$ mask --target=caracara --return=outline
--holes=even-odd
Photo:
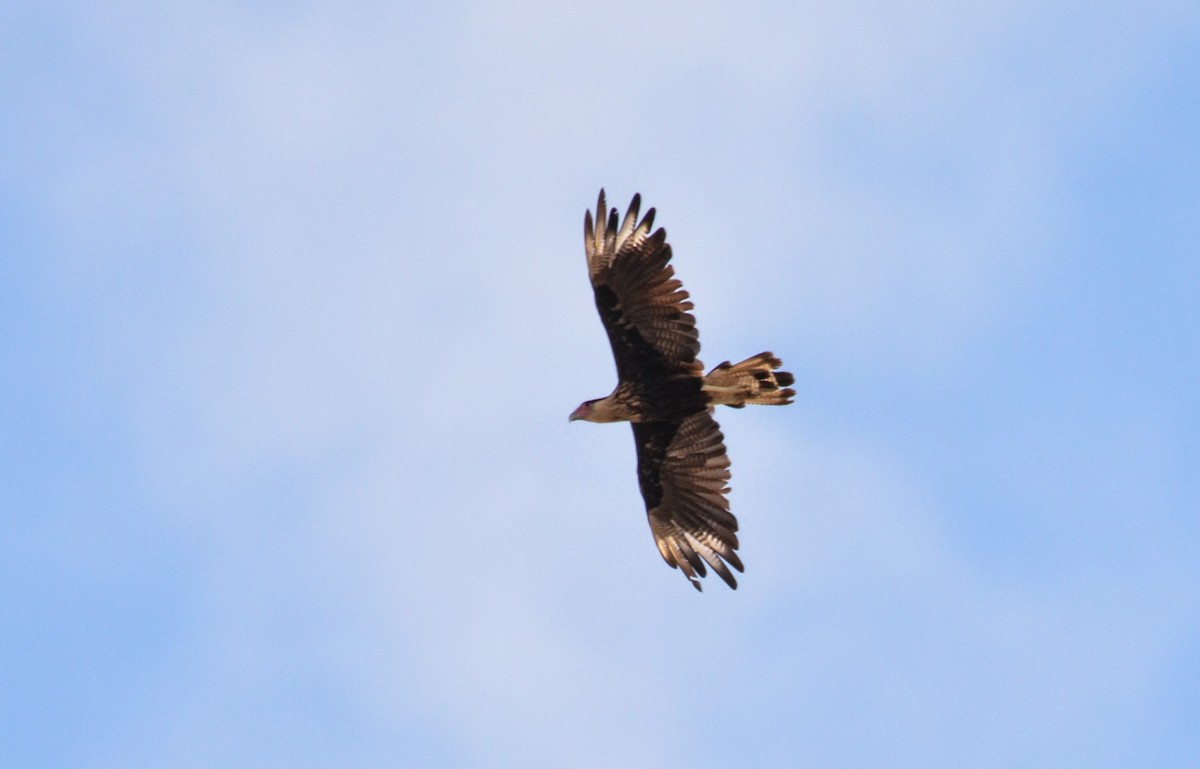
[[[655,212],[652,207],[639,222],[640,195],[635,195],[622,222],[615,207],[606,213],[605,193],[601,189],[594,223],[590,210],[584,216],[585,251],[596,304],[612,348],[619,381],[611,395],[582,403],[570,416],[570,421],[631,422],[636,445],[639,484],[659,553],[672,568],[679,568],[698,591],[709,566],[734,590],[738,585],[728,566],[744,571],[738,554],[737,523],[728,506],[729,463],[722,434],[711,413],[717,404],[740,408],[748,404],[783,405],[792,402],[794,376],[777,368],[783,363],[768,351],[736,364],[722,363],[706,375],[697,357],[700,347],[691,304],[670,263],[672,252],[662,227],[650,234]]]

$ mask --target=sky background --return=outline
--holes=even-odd
[[[3,3],[0,16],[0,765],[16,767],[787,767],[1196,767],[1200,760],[1200,7],[1195,2],[809,3],[622,2],[217,3]],[[602,185],[621,209],[639,191],[671,235],[678,273],[693,296],[707,364],[773,349],[798,379],[794,406],[723,412],[746,570],[735,593],[710,577],[701,595],[659,559],[644,517],[628,427],[566,422],[577,403],[609,392],[616,374],[586,279],[581,220]]]

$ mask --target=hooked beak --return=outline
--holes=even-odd
[[[571,414],[568,421],[571,422],[576,421],[580,419],[585,415],[586,409],[586,403],[576,408]]]

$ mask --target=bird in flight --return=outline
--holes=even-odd
[[[658,551],[669,566],[680,569],[698,591],[709,566],[734,590],[738,585],[729,567],[741,572],[745,569],[738,555],[737,522],[728,504],[729,463],[722,433],[711,412],[719,404],[742,409],[746,404],[781,405],[792,403],[794,376],[778,369],[783,362],[767,351],[735,364],[725,361],[706,374],[697,356],[700,348],[692,304],[670,264],[672,251],[662,227],[651,234],[655,211],[652,207],[639,221],[640,195],[634,196],[622,222],[615,207],[606,213],[605,192],[600,190],[595,222],[589,210],[584,221],[585,251],[597,308],[612,347],[619,383],[608,396],[583,402],[570,416],[570,421],[631,422],[636,446],[639,484]]]

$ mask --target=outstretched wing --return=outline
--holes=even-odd
[[[696,589],[702,589],[696,576],[705,577],[707,564],[732,588],[736,589],[737,583],[728,566],[743,572],[743,566],[737,554],[737,521],[730,512],[728,501],[729,462],[720,428],[707,410],[690,415],[679,422],[652,422],[632,423],[637,448],[639,481],[653,535],[661,555],[670,566],[680,568]]]
[[[639,222],[640,195],[635,195],[620,226],[616,208],[606,214],[605,192],[601,190],[597,206],[595,224],[590,211],[585,215],[585,249],[598,311],[611,343],[621,381],[637,380],[647,376],[665,376],[678,373],[701,374],[702,366],[696,359],[700,346],[694,318],[690,311],[693,307],[669,263],[672,254],[663,228],[651,233],[654,216],[652,207]]]

